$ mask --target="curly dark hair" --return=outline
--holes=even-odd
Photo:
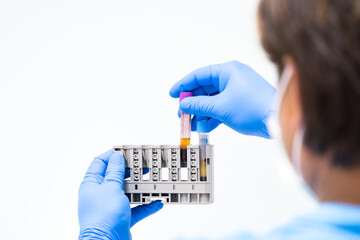
[[[321,155],[328,154],[332,155],[332,164],[346,168],[360,166],[360,0],[261,0],[258,12],[260,33],[263,46],[268,53],[270,58],[277,66],[280,73],[283,69],[283,56],[291,56],[296,64],[299,76],[301,101],[304,115],[304,122],[306,126],[305,145],[313,152]]]

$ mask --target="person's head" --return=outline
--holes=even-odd
[[[349,172],[360,167],[360,0],[261,0],[258,13],[261,41],[271,60],[276,64],[279,73],[283,72],[285,65],[292,67],[294,71],[289,85],[284,96],[280,110],[280,122],[286,149],[290,154],[296,129],[302,124],[306,127],[303,148],[303,152],[316,156],[319,162],[302,160],[304,177],[311,187],[320,165]]]

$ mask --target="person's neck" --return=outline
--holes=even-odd
[[[334,166],[330,164],[330,157],[320,157],[316,155],[304,153],[303,163],[304,177],[318,197],[319,202],[339,202],[360,205],[360,167],[352,167],[346,168],[339,166]]]

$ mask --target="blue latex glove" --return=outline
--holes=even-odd
[[[121,153],[114,153],[111,149],[94,159],[89,168],[79,189],[78,213],[80,228],[80,234],[79,239],[124,240],[131,239],[130,228],[139,221],[160,210],[164,206],[159,200],[146,205],[141,205],[130,209],[129,201],[123,190],[124,178],[130,177],[125,171],[125,161]]]
[[[186,76],[175,84],[170,91],[170,96],[177,98],[180,92],[191,91],[194,93],[194,97],[189,97],[182,100],[180,104],[180,110],[189,114],[195,115],[192,122],[192,130],[196,131],[196,121],[204,118],[208,119],[211,130],[215,129],[219,124],[223,123],[238,132],[244,134],[258,136],[266,138],[270,137],[269,131],[266,126],[266,120],[272,112],[272,102],[276,92],[275,88],[273,87],[250,67],[235,61],[227,63],[209,66],[198,69]]]

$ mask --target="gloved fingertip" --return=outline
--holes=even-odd
[[[121,152],[116,151],[116,152],[113,153],[113,156],[119,157],[123,156]]]
[[[164,205],[161,200],[158,200],[154,201],[147,206],[150,208],[151,208],[152,212],[156,212],[163,208]]]
[[[175,84],[169,91],[169,95],[173,98],[179,98],[179,92]]]
[[[114,152],[115,152],[114,149],[111,149],[107,151],[98,156],[97,158],[100,159],[107,161]]]
[[[131,227],[136,224],[136,223],[153,214],[154,214],[163,208],[163,204],[160,199],[155,201],[150,203],[137,206],[131,209],[131,220],[130,227]]]
[[[114,152],[111,157],[112,158],[114,158],[120,160],[124,159],[123,154],[119,152]]]
[[[188,98],[186,98],[181,101],[179,105],[180,110],[186,112],[190,106],[190,101],[191,101],[190,97]]]
[[[154,205],[161,205],[161,207],[164,205],[161,200],[156,200],[152,202]]]

